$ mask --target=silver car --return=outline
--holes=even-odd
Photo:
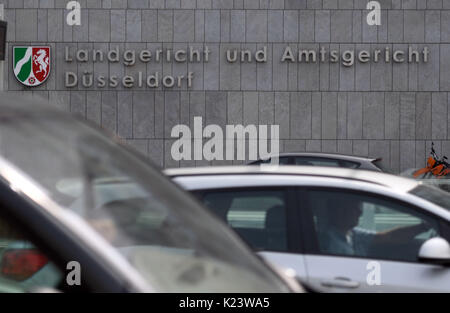
[[[388,172],[390,171],[383,167],[381,158],[371,158],[331,153],[303,152],[291,152],[289,153],[280,153],[278,156],[278,163],[281,165],[315,166],[360,169],[379,172]],[[256,165],[267,164],[271,162],[271,158],[263,159],[250,162],[249,165]]]
[[[305,284],[314,290],[329,292],[450,292],[450,195],[436,188],[424,185],[416,181],[382,173],[347,169],[335,169],[316,167],[298,167],[282,166],[273,168],[269,166],[261,167],[247,166],[243,167],[218,167],[183,169],[171,169],[164,171],[177,183],[194,194],[238,233],[254,249],[267,259],[281,266],[293,268]]]

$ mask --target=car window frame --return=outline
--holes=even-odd
[[[450,222],[443,219],[440,220],[441,237],[448,241],[450,244]]]
[[[374,259],[380,261],[397,262],[409,264],[427,264],[418,260],[414,261],[399,260],[390,258],[375,258],[358,256],[324,253],[320,252],[319,249],[318,239],[315,232],[310,200],[308,196],[309,191],[343,192],[361,196],[367,196],[386,201],[395,203],[405,207],[409,207],[415,212],[433,218],[438,226],[438,230],[440,235],[446,232],[443,227],[443,223],[447,223],[443,218],[406,201],[381,194],[374,192],[364,191],[341,187],[320,187],[316,186],[312,187],[297,187],[299,196],[301,193],[304,198],[302,199],[298,196],[300,203],[304,203],[303,209],[300,209],[302,218],[301,219],[302,237],[305,241],[304,245],[305,249],[305,254],[310,255],[328,257],[350,258],[364,260],[370,260]]]
[[[263,186],[257,187],[253,186],[249,187],[244,186],[240,187],[214,188],[205,188],[193,190],[189,190],[205,207],[204,198],[207,193],[228,192],[233,192],[240,191],[244,192],[261,191],[283,191],[286,195],[286,215],[287,239],[288,251],[277,251],[265,249],[257,250],[253,249],[230,225],[227,225],[231,230],[241,238],[249,249],[256,252],[269,252],[274,253],[297,254],[305,252],[302,240],[297,240],[300,236],[301,231],[296,222],[299,218],[299,213],[297,209],[298,205],[297,198],[295,194],[295,187],[289,186]],[[208,211],[213,214],[212,210],[208,208]],[[221,220],[222,222],[226,222]]]

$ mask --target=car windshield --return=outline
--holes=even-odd
[[[410,193],[424,199],[437,205],[448,210],[450,210],[450,194],[435,187],[427,186],[422,184],[408,192]]]
[[[149,284],[159,291],[176,292],[222,292],[226,291],[277,292],[289,290],[285,284],[255,256],[250,251],[238,238],[187,195],[146,162],[83,122],[73,119],[67,115],[44,107],[32,111],[25,109],[0,110],[0,156],[38,182],[49,196],[64,209],[71,210],[82,218],[124,256]]]

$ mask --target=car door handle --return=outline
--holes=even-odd
[[[321,282],[321,285],[325,287],[331,287],[344,288],[351,289],[358,288],[360,284],[356,281],[353,281],[348,278],[342,277],[337,277],[331,280],[326,280]]]

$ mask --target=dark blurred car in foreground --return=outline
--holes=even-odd
[[[306,282],[309,288],[322,292],[450,292],[450,195],[436,188],[424,185],[417,181],[383,173],[349,169],[297,166],[223,166],[217,167],[166,169],[165,173],[181,186],[195,195],[208,207],[234,229],[253,249],[272,262],[281,266],[293,268],[301,281]]]
[[[382,159],[380,158],[369,158],[339,154],[321,153],[300,152],[298,153],[279,153],[279,164],[282,165],[316,166],[329,167],[335,167],[357,169],[361,169],[380,172],[388,171],[382,167],[381,163]],[[266,159],[262,159],[251,162],[247,165],[252,165],[269,164],[271,161],[271,157]]]
[[[302,291],[299,285],[262,261],[228,228],[200,205],[194,199],[149,165],[147,161],[82,121],[38,101],[2,95],[0,102],[0,232],[0,291],[131,292],[276,292]],[[77,266],[66,267],[76,261],[81,267],[81,285],[73,285],[65,278]]]

